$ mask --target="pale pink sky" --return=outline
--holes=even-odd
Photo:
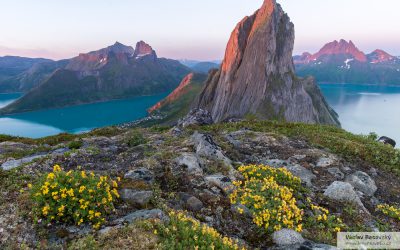
[[[57,59],[74,57],[79,53],[106,47],[117,41],[133,46],[138,40],[144,40],[151,44],[160,56],[179,59],[186,58],[203,60],[222,59],[229,36],[237,22],[247,15],[251,14],[262,4],[262,0],[167,0],[84,0],[0,0],[0,55],[16,55],[34,57],[44,57]],[[400,33],[398,27],[400,20],[400,0],[382,0],[378,1],[366,0],[278,0],[294,22],[296,30],[295,55],[304,51],[315,52],[327,42],[340,39],[353,40],[362,51],[369,52],[377,48],[383,49],[394,55],[400,55]]]

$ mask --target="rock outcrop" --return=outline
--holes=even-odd
[[[241,118],[249,114],[253,114],[262,119],[277,119],[281,120],[311,123],[320,123],[338,125],[337,114],[328,106],[319,89],[312,78],[300,79],[295,76],[292,55],[294,40],[294,26],[279,4],[274,0],[265,0],[261,8],[253,15],[242,20],[233,31],[227,46],[224,60],[219,71],[213,71],[210,75],[205,87],[200,95],[196,106],[210,111],[215,122],[219,122],[231,118]]]

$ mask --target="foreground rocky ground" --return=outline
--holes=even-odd
[[[304,196],[310,198],[344,221],[347,231],[400,231],[400,222],[376,211],[377,204],[400,204],[400,180],[396,171],[390,168],[396,168],[399,159],[392,159],[400,154],[389,146],[381,145],[368,138],[354,136],[336,128],[307,125],[246,121],[215,125],[166,128],[157,127],[147,128],[106,128],[85,135],[73,136],[60,136],[37,141],[18,138],[3,138],[0,144],[0,179],[1,185],[0,212],[0,249],[41,248],[78,248],[87,246],[78,240],[93,237],[114,243],[107,248],[140,249],[157,249],[157,235],[141,228],[135,228],[127,234],[126,227],[147,219],[155,218],[164,219],[168,217],[165,209],[186,210],[194,218],[214,228],[223,235],[236,239],[248,248],[301,249],[331,249],[330,245],[335,245],[335,236],[325,233],[325,229],[305,228],[301,235],[291,230],[283,230],[271,236],[261,232],[253,222],[250,212],[238,213],[236,205],[230,204],[229,195],[234,188],[232,182],[242,178],[237,169],[241,165],[259,164],[285,168],[301,179],[305,190]],[[89,226],[49,225],[34,225],[31,219],[31,204],[28,195],[21,190],[43,173],[50,172],[56,163],[67,170],[81,169],[123,178],[119,190],[121,198],[114,212],[100,231],[94,232]]]

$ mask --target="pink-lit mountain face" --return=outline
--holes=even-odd
[[[347,42],[343,40],[331,42],[323,46],[321,50],[314,54],[306,52],[301,55],[295,56],[293,58],[297,73],[301,76],[306,76],[311,75],[316,77],[317,81],[323,82],[344,83],[394,84],[400,84],[400,61],[398,57],[393,56],[382,50],[378,49],[369,54],[366,54],[358,49],[352,41]]]
[[[294,56],[294,64],[306,64],[310,63],[326,58],[333,58],[339,56],[344,56],[350,60],[354,60],[359,62],[380,63],[396,60],[398,59],[393,56],[382,50],[378,49],[369,54],[366,54],[358,49],[354,43],[350,40],[348,43],[346,40],[341,39],[339,42],[335,40],[335,41],[328,43],[321,48],[317,53],[313,54],[306,52],[299,56]]]

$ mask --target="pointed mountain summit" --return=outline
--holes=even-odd
[[[156,52],[153,50],[151,46],[143,41],[139,41],[136,45],[135,51],[133,57],[136,58],[140,58],[142,57],[151,55],[152,57],[157,58]]]
[[[381,63],[385,62],[397,60],[395,59],[397,58],[382,50],[378,49],[367,55],[368,60],[372,63]]]
[[[310,57],[310,60],[317,60],[321,57],[325,55],[341,55],[341,54],[350,56],[354,58],[356,60],[362,62],[366,62],[367,58],[365,54],[357,48],[351,40],[348,43],[346,40],[342,39],[338,42],[336,40],[327,44],[318,52]]]
[[[338,125],[337,115],[328,105],[319,89],[312,78],[300,79],[295,76],[292,55],[294,40],[294,26],[279,4],[274,0],[265,0],[261,8],[255,12],[252,16],[246,17],[238,24],[232,33],[226,49],[224,60],[219,71],[214,71],[209,77],[195,107],[208,110],[216,123],[231,118],[242,118],[249,114],[255,115],[261,119],[275,119],[311,123],[320,123]]]

